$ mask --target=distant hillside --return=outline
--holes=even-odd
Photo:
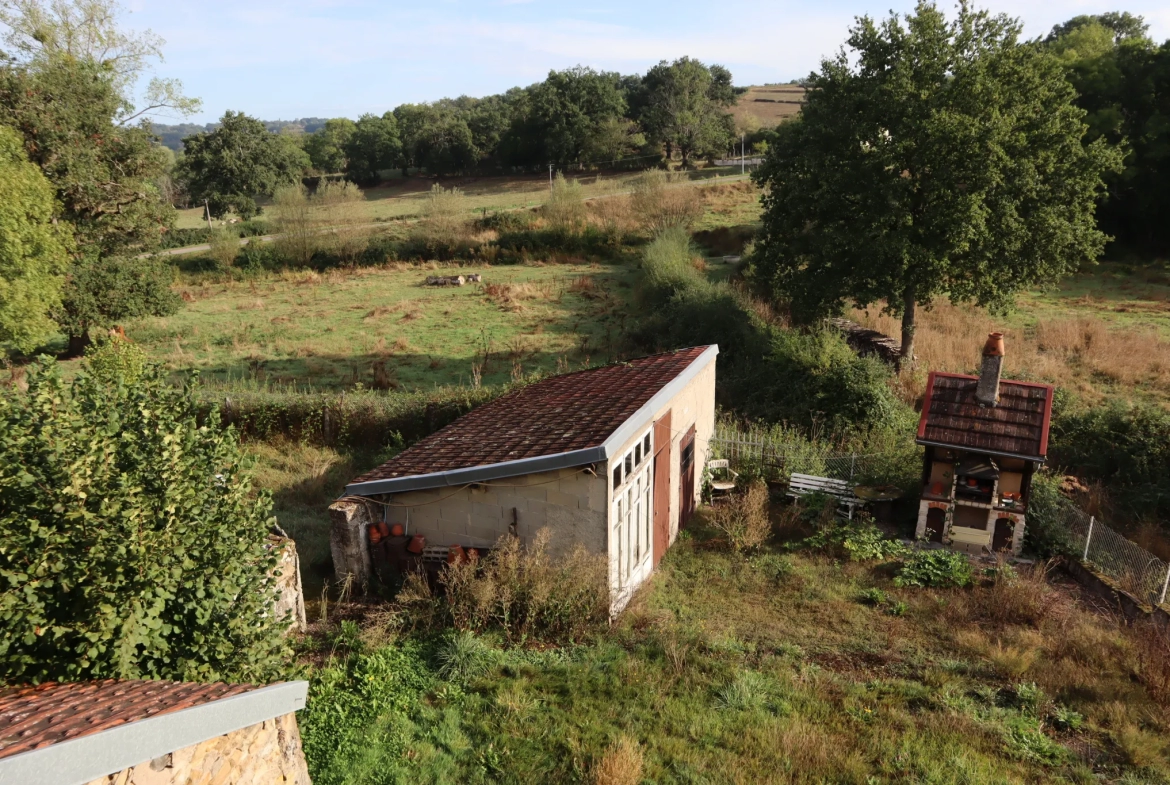
[[[804,101],[805,89],[797,84],[768,85],[748,87],[738,100],[733,112],[737,120],[742,122],[746,116],[754,116],[763,128],[773,126],[798,114]]]
[[[203,125],[190,123],[186,123],[170,125],[153,123],[153,131],[162,138],[163,145],[177,152],[182,149],[182,138],[195,134],[213,131],[218,127],[220,123],[208,123]],[[327,118],[321,118],[311,117],[288,121],[279,120],[275,121],[263,121],[266,127],[271,131],[280,131],[286,129],[295,132],[313,133],[324,125]]]

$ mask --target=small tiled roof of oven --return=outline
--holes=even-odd
[[[213,683],[205,684],[167,681],[103,680],[71,683],[47,683],[36,686],[8,687],[0,690],[0,759],[156,716],[184,709],[259,689],[252,685]]]
[[[656,394],[691,366],[702,354],[716,347],[700,346],[552,377],[532,384],[480,406],[444,428],[416,443],[388,462],[351,481],[349,489],[363,483],[441,473],[597,448]]]
[[[926,395],[918,431],[918,442],[1043,461],[1046,456],[1053,395],[1053,386],[1002,379],[999,386],[999,403],[993,407],[982,406],[974,399],[978,377],[932,371],[928,379]]]

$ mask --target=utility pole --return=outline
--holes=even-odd
[[[205,199],[205,213],[207,221],[209,228],[209,233],[214,233],[209,207],[208,200]]]
[[[745,135],[741,133],[741,175],[745,173]]]

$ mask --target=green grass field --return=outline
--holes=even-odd
[[[1039,574],[954,590],[899,589],[890,584],[891,564],[844,563],[812,554],[787,555],[776,545],[748,562],[724,552],[700,525],[672,548],[654,579],[608,633],[577,647],[503,649],[487,635],[485,664],[468,676],[443,678],[438,669],[449,643],[404,635],[386,647],[386,617],[367,620],[358,636],[320,629],[315,694],[339,707],[376,705],[373,697],[353,704],[336,693],[345,677],[356,695],[379,695],[380,710],[361,715],[326,712],[303,720],[316,782],[505,783],[967,783],[1165,783],[1170,772],[1166,693],[1149,690],[1131,671],[1141,659],[1140,644],[1122,625],[1081,605],[1074,587],[1048,584]],[[346,766],[330,766],[318,738],[346,748]],[[886,600],[875,603],[862,593],[876,587]],[[362,674],[378,674],[379,686],[364,687]]]
[[[212,282],[182,285],[185,306],[172,317],[145,319],[128,327],[127,335],[175,370],[199,369],[207,378],[219,382],[246,380],[324,390],[346,389],[358,383],[380,389],[423,389],[438,385],[472,384],[475,365],[483,383],[497,383],[533,371],[547,372],[608,360],[628,323],[636,273],[632,266],[613,264],[552,264],[537,266],[418,267],[402,265],[320,273],[309,271],[287,272],[250,281]],[[427,275],[483,274],[484,283],[453,287],[424,286]]]
[[[459,188],[467,197],[465,203],[469,215],[500,211],[538,207],[545,202],[549,189],[548,175],[498,176],[437,178],[414,177],[389,180],[381,186],[365,189],[366,200],[359,215],[369,222],[377,222],[416,217],[422,209],[428,193],[436,181],[445,188]],[[565,176],[580,181],[585,199],[602,198],[628,192],[640,172],[629,172],[575,175],[570,172]],[[744,179],[734,167],[704,169],[690,172],[688,177],[700,185]],[[204,228],[206,224],[202,207],[178,210],[176,226],[181,229]]]

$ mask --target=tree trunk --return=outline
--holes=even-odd
[[[914,357],[916,322],[916,303],[915,294],[912,289],[907,289],[903,297],[903,310],[901,332],[901,354],[898,366],[899,372],[913,368],[915,361]]]
[[[68,345],[65,354],[66,359],[74,358],[82,356],[91,343],[89,335],[87,330],[83,330],[80,335],[70,335],[68,339]]]

